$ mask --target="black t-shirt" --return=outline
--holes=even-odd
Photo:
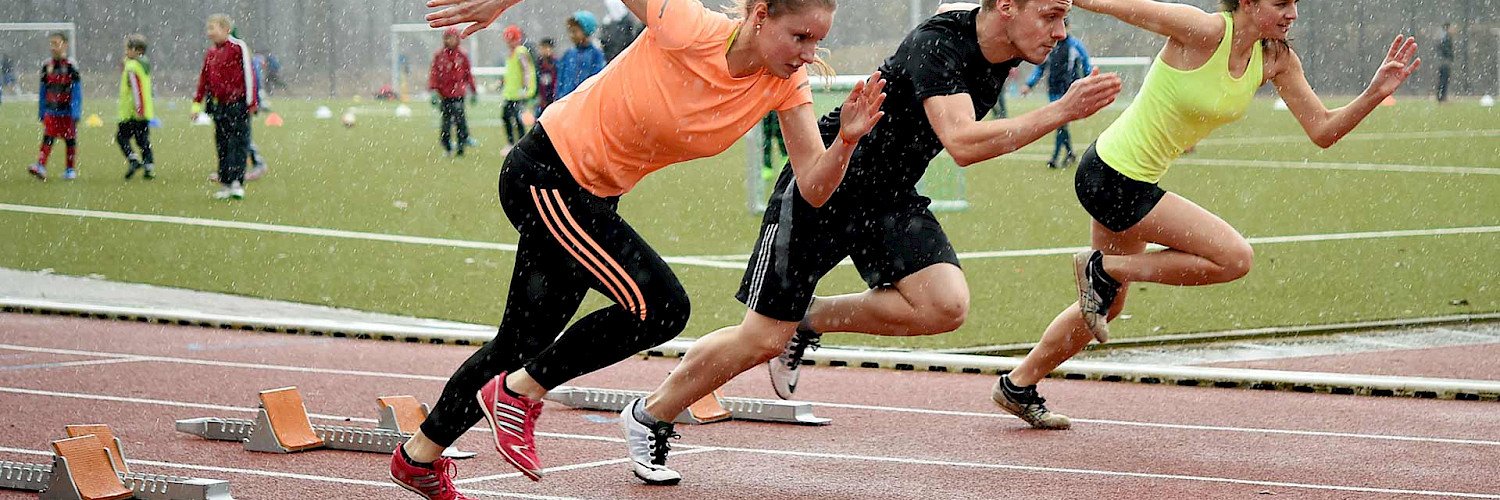
[[[983,117],[996,102],[1010,70],[1020,64],[1020,58],[993,64],[985,59],[978,43],[976,29],[977,10],[941,13],[926,20],[907,36],[880,68],[883,78],[887,80],[886,99],[882,108],[886,115],[857,146],[845,177],[829,203],[886,204],[895,202],[927,204],[917,193],[916,186],[931,161],[944,148],[927,119],[923,103],[926,98],[968,93],[972,100],[976,117]],[[840,109],[835,109],[818,122],[826,146],[838,140]]]

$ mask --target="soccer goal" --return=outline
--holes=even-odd
[[[76,61],[77,57],[78,40],[74,23],[0,23],[0,66],[9,61],[10,73],[0,73],[0,93],[4,93],[7,97],[3,102],[12,103],[30,100],[33,105],[36,97],[37,73],[40,69],[43,60],[49,57],[49,34],[53,32],[65,32],[70,40],[68,57]]]
[[[390,66],[390,87],[404,101],[414,96],[423,96],[427,88],[427,77],[433,56],[442,45],[443,29],[432,28],[424,23],[391,24],[391,36],[389,60]],[[488,56],[482,52],[483,46],[475,35],[462,42],[472,64],[472,71],[481,90],[485,94],[486,82],[498,81],[504,74],[504,66],[485,66],[480,64]]]

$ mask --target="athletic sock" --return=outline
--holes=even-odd
[[[44,142],[40,148],[40,154],[38,160],[38,164],[45,166],[50,156],[52,149],[52,145]]]
[[[529,398],[513,391],[509,388],[504,378],[502,378],[501,383],[502,389],[506,395],[515,398],[520,398],[529,399]]]
[[[69,170],[75,168],[77,148],[76,146],[66,146],[66,166]]]
[[[1087,266],[1092,278],[1101,282],[1113,289],[1118,289],[1121,285],[1121,283],[1108,274],[1104,269],[1102,260],[1103,258],[1103,253],[1095,253],[1091,258]]]
[[[419,462],[410,457],[403,446],[399,446],[401,456],[408,465],[419,468],[432,469],[434,464],[431,462]]]
[[[632,414],[636,420],[636,421],[649,427],[654,425],[660,422],[660,420],[649,414],[645,408],[644,399],[640,399],[633,405]]]

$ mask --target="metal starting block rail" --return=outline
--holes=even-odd
[[[132,491],[134,498],[144,500],[232,500],[228,481],[138,473],[118,473],[119,478],[126,488]],[[6,489],[39,492],[39,500],[82,500],[75,486],[65,478],[71,474],[63,457],[55,457],[52,465],[0,461],[0,489]],[[61,474],[53,473],[60,470],[65,472]]]
[[[718,405],[728,414],[728,418],[718,419],[706,418],[694,408],[684,411],[673,420],[678,423],[701,424],[730,419],[739,420],[821,426],[830,424],[832,419],[814,416],[811,403],[723,397],[711,395],[699,403],[695,403],[695,407],[711,398],[717,400]],[[635,391],[562,386],[550,391],[545,399],[577,409],[620,412],[634,400],[649,395],[644,391]]]
[[[132,498],[144,500],[233,500],[228,481],[131,472],[125,464],[118,440],[107,426],[101,425],[67,426],[71,438],[53,442],[54,455],[52,465],[0,461],[0,489],[6,489],[39,492],[39,500],[68,500]]]
[[[175,421],[176,431],[212,440],[243,442],[245,450],[272,453],[290,453],[314,449],[327,449],[389,454],[412,437],[413,432],[403,432],[403,429],[415,430],[426,416],[429,408],[423,403],[419,408],[405,408],[406,404],[416,405],[415,399],[408,397],[381,398],[381,414],[378,427],[374,428],[311,424],[296,387],[261,392],[262,406],[253,420],[236,418],[202,417]],[[462,451],[451,447],[443,452],[443,456],[460,459],[474,457],[476,453]]]

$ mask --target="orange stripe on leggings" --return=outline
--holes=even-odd
[[[559,235],[559,228],[553,224],[561,225],[560,218],[556,223],[549,217],[550,213],[543,201],[537,196],[537,188],[531,187],[531,194],[545,225],[560,245],[602,283],[607,287],[617,302],[623,303],[622,297],[614,282],[600,273],[595,267],[591,266],[589,260],[580,255],[568,242],[572,241],[573,245],[578,245],[577,241],[565,233]]]
[[[640,306],[636,312],[644,322],[647,314],[644,298],[639,288],[630,275],[595,242],[576,222],[572,217],[566,206],[562,206],[560,194],[553,190],[552,195],[557,197],[558,204],[564,217],[577,230],[579,235],[603,257],[624,280],[639,302]]]

